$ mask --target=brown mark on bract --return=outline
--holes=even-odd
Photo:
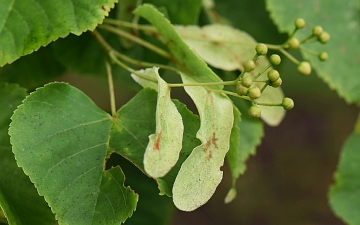
[[[153,148],[155,151],[159,151],[161,147],[160,144],[161,139],[162,135],[162,131],[160,131],[157,137],[157,139],[155,143],[154,142],[154,147]]]
[[[208,150],[212,147],[210,146],[215,146],[213,147],[218,148],[217,143],[218,138],[216,138],[215,133],[213,133],[210,138],[209,138],[207,142],[204,146],[204,150],[207,154],[207,157],[208,159],[212,157],[212,151],[210,151]]]

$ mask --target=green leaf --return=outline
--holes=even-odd
[[[38,87],[44,85],[44,84],[53,80],[57,77],[61,76],[65,72],[65,68],[54,58],[53,51],[50,45],[41,49],[29,55],[22,57],[11,64],[0,67],[0,80],[11,83],[18,83],[20,86],[28,88],[29,90],[33,90]]]
[[[71,33],[78,35],[87,30],[94,30],[97,24],[101,23],[104,18],[113,7],[116,0],[105,0],[95,1],[81,0],[63,1],[51,0],[36,2],[31,2],[23,0],[16,1],[10,0],[5,0],[1,2],[0,17],[0,66],[13,62],[21,56],[28,54],[46,45],[60,37],[64,37]]]
[[[360,155],[359,149],[360,143],[360,134],[358,133],[350,136],[344,145],[340,157],[338,168],[335,174],[335,184],[332,185],[329,195],[330,199],[330,204],[334,212],[347,223],[351,225],[359,224],[360,218],[360,213],[359,215],[360,207]]]
[[[225,70],[243,70],[243,62],[253,58],[256,53],[255,51],[255,47],[257,43],[251,36],[246,33],[228,26],[219,24],[215,24],[213,25],[208,25],[201,28],[197,26],[177,26],[176,29],[183,40],[205,61],[211,66]],[[258,106],[261,108],[261,117],[269,126],[278,126],[285,116],[285,110],[281,107]],[[262,103],[268,103],[281,102],[284,97],[284,95],[281,88],[277,88],[267,87],[264,91],[258,101]],[[266,57],[259,57],[256,64],[255,70],[250,73],[253,77],[264,70],[264,68],[268,66],[269,62]],[[259,80],[263,80],[267,79],[266,72],[259,77]],[[260,88],[262,87],[263,83],[254,83]]]
[[[220,168],[223,164],[225,155],[229,148],[229,142],[231,130],[233,123],[233,110],[231,101],[225,96],[219,93],[210,91],[203,87],[190,87],[185,87],[186,92],[190,95],[197,107],[200,115],[201,125],[196,137],[201,140],[202,144],[194,149],[188,158],[184,161],[176,178],[173,188],[173,199],[176,206],[180,209],[186,211],[194,210],[207,202],[213,194],[215,190],[222,178],[222,172]],[[145,18],[157,28],[161,34],[171,53],[174,64],[182,71],[181,75],[184,83],[211,82],[221,81],[201,59],[191,51],[189,47],[184,43],[168,20],[151,5],[144,5],[135,9],[135,13]],[[222,89],[222,86],[213,86],[217,89]]]
[[[157,7],[165,7],[167,12],[169,16],[170,21],[174,24],[180,24],[184,25],[197,24],[199,15],[201,10],[202,2],[201,0],[174,0],[170,1],[166,0],[145,0],[144,3],[149,3],[154,5]]]
[[[157,96],[157,92],[151,89],[146,88],[141,91],[118,111],[116,121],[112,124],[110,142],[110,148],[114,149],[119,154],[133,163],[144,172],[144,167],[143,160],[146,147],[149,141],[149,135],[153,133],[156,129],[155,118]]]
[[[44,225],[55,224],[55,217],[46,203],[43,197],[39,196],[35,188],[29,179],[17,165],[13,154],[11,150],[10,139],[8,132],[9,125],[11,121],[10,118],[16,108],[21,102],[27,94],[25,90],[16,85],[0,83],[0,106],[1,110],[0,119],[0,199],[0,206],[7,218],[9,224]]]
[[[251,118],[246,114],[241,115],[241,121],[240,119],[240,115],[237,108],[244,111],[249,107],[248,104],[243,104],[244,102],[238,99],[233,99],[234,103],[237,107],[234,107],[234,125],[232,130],[230,144],[230,148],[226,156],[228,162],[232,177],[232,187],[229,191],[225,199],[225,203],[231,202],[236,196],[236,189],[235,187],[236,181],[240,175],[244,173],[246,169],[246,161],[250,155],[255,155],[256,147],[260,144],[263,133],[263,124],[259,120]]]
[[[332,36],[330,40],[326,45],[315,43],[304,46],[317,52],[327,51],[329,55],[329,59],[323,63],[317,57],[312,55],[305,51],[301,51],[305,59],[311,62],[319,77],[323,79],[332,89],[336,89],[339,95],[343,97],[349,102],[360,102],[360,79],[353,74],[358,74],[359,68],[360,46],[360,27],[358,13],[358,1],[354,0],[344,2],[335,0],[321,1],[312,1],[306,4],[299,0],[293,1],[271,0],[267,0],[267,9],[271,12],[271,16],[281,31],[286,32],[290,34],[294,28],[294,20],[300,17],[305,19],[307,25],[305,29],[298,32],[297,36],[302,37],[310,35],[314,26],[319,25]]]
[[[175,29],[165,17],[152,6],[147,4],[144,4],[136,9],[134,13],[141,16],[145,18],[155,26],[159,31],[166,44],[169,49],[172,56],[172,61],[181,71],[190,75],[198,82],[218,82],[222,80],[208,67],[204,61],[203,61],[188,47],[177,33]],[[214,88],[221,89],[221,86],[214,86]]]
[[[140,197],[137,205],[136,212],[123,224],[128,225],[166,225],[170,224],[170,223],[174,209],[174,206],[171,198],[164,196],[160,196],[158,193],[158,189],[154,180],[148,177],[141,171],[131,163],[127,160],[117,154],[112,154],[110,158],[107,162],[107,166],[120,165],[122,169],[126,175],[126,185],[130,186],[138,193]]]
[[[138,195],[133,192],[129,187],[124,188],[124,183],[125,177],[120,167],[114,167],[108,170],[103,171],[103,176],[101,181],[100,192],[98,197],[92,224],[118,224],[122,222],[127,220],[127,218],[131,216],[136,206],[138,199]],[[118,213],[120,208],[124,212]]]
[[[154,69],[157,75],[158,85],[158,94],[156,110],[156,133],[149,136],[149,142],[146,148],[144,156],[144,166],[145,170],[150,176],[155,178],[162,177],[168,173],[178,160],[180,152],[182,148],[182,143],[184,127],[182,122],[182,118],[175,105],[171,100],[170,95],[170,88],[166,82],[162,79],[158,73],[158,69]]]
[[[238,149],[240,145],[241,146],[239,142],[240,132],[239,124],[241,121],[241,114],[239,110],[235,107],[233,107],[234,119],[233,127],[232,127],[230,139],[230,146],[229,150],[226,155],[226,159],[227,159],[232,176],[232,187],[225,198],[225,203],[229,203],[234,199],[235,199],[237,192],[235,186],[236,179],[237,179],[240,174],[240,170],[242,170],[238,167],[245,165],[244,161],[239,160],[241,152],[239,151],[238,153]]]
[[[143,161],[146,147],[149,141],[149,135],[153,133],[156,128],[155,118],[156,116],[156,109],[157,93],[152,89],[145,88],[119,110],[117,114],[117,122],[113,124],[110,142],[110,147],[116,151],[120,155],[132,162],[138,168],[145,173]],[[158,185],[161,195],[172,196],[172,189],[174,181],[182,163],[188,156],[191,152],[193,148],[197,146],[199,142],[195,135],[199,127],[199,121],[198,117],[188,110],[184,104],[178,101],[174,101],[175,104],[183,119],[184,128],[183,147],[180,153],[179,159],[175,166],[162,178],[157,178]]]
[[[17,162],[35,185],[40,195],[43,195],[55,214],[60,224],[90,224],[95,223],[118,224],[126,220],[132,213],[136,206],[138,196],[123,185],[124,176],[118,167],[104,172],[104,164],[109,144],[111,121],[110,115],[98,108],[87,96],[77,89],[65,83],[52,83],[32,93],[14,113],[9,131],[13,148]]]

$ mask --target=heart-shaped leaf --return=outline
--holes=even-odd
[[[108,148],[112,121],[110,115],[98,108],[87,96],[77,89],[65,83],[52,83],[36,90],[25,99],[23,103],[14,113],[9,131],[14,152],[18,164],[30,178],[35,185],[40,195],[43,195],[55,214],[60,224],[88,224],[97,223],[118,224],[126,220],[134,211],[138,197],[132,190],[123,186],[124,176],[118,167],[104,172],[104,166]]]
[[[0,15],[0,66],[10,63],[22,56],[30,53],[36,50],[40,47],[46,45],[60,37],[64,37],[71,33],[78,35],[87,30],[93,30],[106,16],[117,0],[77,0],[63,1],[51,0],[34,2],[23,0],[5,0],[1,2]]]

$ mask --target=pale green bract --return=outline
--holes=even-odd
[[[234,118],[233,115],[233,105],[229,99],[221,94],[212,92],[203,87],[185,87],[186,92],[188,93],[195,103],[200,115],[201,125],[196,137],[201,140],[202,144],[194,149],[188,158],[183,163],[173,186],[173,199],[174,203],[180,210],[189,211],[193,211],[207,202],[211,197],[222,179],[223,173],[220,169],[224,162],[225,156],[229,149],[229,141]],[[192,83],[197,82],[188,75],[182,74],[183,83]]]
[[[155,90],[158,91],[158,84],[150,80],[147,80],[132,73],[131,75],[134,80],[140,85],[145,88],[147,87]],[[145,68],[147,69],[143,69],[136,71],[139,73],[141,73],[147,76],[153,80],[157,80],[158,68]]]
[[[144,167],[146,172],[151,176],[155,178],[164,177],[176,163],[179,157],[179,154],[182,148],[182,143],[184,127],[183,125],[182,118],[175,105],[171,100],[170,95],[170,88],[166,82],[161,78],[157,72],[158,68],[152,69],[156,73],[158,81],[158,92],[156,112],[156,133],[149,136],[149,141],[144,156]]]

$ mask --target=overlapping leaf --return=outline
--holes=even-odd
[[[105,159],[109,145],[110,130],[112,121],[110,116],[97,107],[88,97],[78,90],[65,83],[52,83],[32,93],[16,111],[13,116],[9,132],[14,153],[18,164],[30,178],[35,185],[40,195],[43,195],[55,214],[60,224],[90,224],[95,223],[118,224],[126,220],[133,212],[136,206],[137,196],[132,190],[123,186],[124,177],[122,172],[118,167],[104,172]]]
[[[298,37],[302,38],[310,34],[314,26],[319,25],[332,36],[330,40],[326,45],[317,44],[313,43],[305,46],[310,49],[319,52],[325,51],[329,53],[329,58],[326,62],[322,62],[315,56],[310,54],[306,51],[301,51],[306,60],[310,61],[319,76],[332,88],[336,89],[340,96],[344,97],[349,102],[360,102],[360,79],[357,75],[359,70],[360,44],[360,27],[358,13],[358,1],[354,0],[344,2],[335,0],[321,1],[313,1],[305,3],[300,0],[293,1],[271,0],[267,0],[267,7],[274,21],[278,26],[280,30],[290,34],[294,28],[294,20],[300,17],[305,19],[306,23],[306,28],[297,34]]]
[[[155,90],[158,91],[158,84],[152,81],[153,80],[157,80],[157,71],[153,68],[148,68],[146,69],[139,70],[136,72],[138,72],[150,78],[151,79],[145,79],[134,74],[131,74],[131,76],[136,82],[142,86],[142,87],[147,88],[147,87]]]
[[[156,128],[155,117],[156,119],[156,104],[157,100],[156,91],[146,88],[139,93],[135,99],[131,100],[119,110],[118,115],[119,121],[114,124],[110,144],[111,148],[115,149],[120,154],[131,161],[145,173],[143,161],[143,157],[145,153],[145,149],[148,143],[148,136],[153,133]],[[174,100],[173,101],[182,117],[184,127],[182,147],[178,160],[171,170],[163,177],[156,179],[160,191],[160,195],[172,196],[172,187],[181,165],[190,154],[193,148],[197,146],[200,143],[196,137],[196,133],[199,128],[199,118],[186,108],[184,104],[178,101]],[[136,71],[153,78],[157,77],[154,67],[150,69]],[[133,75],[134,79],[140,83],[145,87],[153,86],[154,82],[147,82],[143,79]],[[131,146],[132,151],[128,151]],[[141,107],[141,111],[137,110]]]
[[[329,195],[330,199],[330,204],[335,213],[347,223],[351,225],[355,225],[359,224],[360,218],[359,209],[360,211],[360,154],[359,150],[360,142],[360,133],[356,133],[349,137],[344,146],[341,154],[339,163],[337,171],[335,174],[335,183],[331,188]]]
[[[177,26],[176,29],[179,34],[186,43],[205,61],[210,65],[225,70],[243,70],[243,62],[253,58],[255,54],[255,47],[257,43],[249,34],[225,25],[217,24],[201,27],[195,26]],[[271,107],[258,105],[261,109],[261,117],[268,125],[273,126],[279,125],[285,115],[285,111],[280,107]],[[268,103],[281,102],[284,97],[284,95],[281,88],[277,88],[267,87],[264,91],[258,101],[262,103]],[[254,77],[265,68],[269,63],[266,57],[258,57],[260,58],[256,62],[256,69],[250,73]],[[258,80],[266,80],[266,73],[262,74]],[[261,88],[262,83],[258,83],[259,88]]]
[[[225,155],[229,148],[229,144],[230,134],[233,123],[233,110],[231,101],[224,95],[210,91],[203,87],[186,87],[185,89],[194,101],[200,114],[201,126],[196,136],[201,140],[202,144],[194,149],[188,158],[183,163],[174,183],[173,190],[173,200],[177,207],[182,210],[189,211],[196,209],[207,202],[214,192],[222,178],[222,172],[220,168],[223,164]],[[181,39],[171,24],[153,7],[149,5],[144,5],[136,9],[135,13],[145,18],[157,27],[169,49],[171,53],[174,64],[182,71],[181,75],[184,83],[188,82],[192,83],[222,81],[207,66],[202,60],[197,57]],[[222,89],[222,86],[214,86],[215,89]]]
[[[232,186],[227,195],[225,199],[225,203],[229,203],[235,198],[237,193],[235,185],[237,180],[240,175],[244,173],[246,169],[246,165],[245,163],[249,156],[255,154],[256,148],[260,143],[263,135],[263,123],[256,119],[251,118],[246,114],[242,114],[240,120],[240,115],[239,110],[246,110],[249,106],[249,104],[244,104],[244,102],[238,99],[233,99],[234,105],[234,123],[231,134],[230,148],[226,156],[229,166],[231,172],[232,180]]]
[[[180,209],[186,211],[191,211],[196,209],[206,203],[214,193],[218,185],[222,179],[223,173],[220,169],[223,165],[225,156],[229,149],[229,140],[234,118],[233,113],[233,107],[231,101],[225,96],[207,90],[203,87],[185,87],[186,92],[188,93],[195,103],[199,112],[201,123],[200,128],[197,134],[197,138],[203,143],[200,146],[196,147],[182,165],[174,184],[173,191],[173,199],[176,206]],[[192,83],[195,81],[187,75],[182,75],[183,83]]]
[[[8,129],[10,122],[10,118],[13,112],[16,108],[26,96],[26,91],[18,86],[13,84],[8,84],[0,83],[0,106],[1,110],[0,119],[0,190],[0,206],[7,218],[8,224],[29,225],[42,225],[55,224],[55,217],[46,203],[43,197],[40,197],[30,180],[16,164],[15,158],[11,150],[10,139],[8,133]]]
[[[151,176],[155,178],[162,177],[167,174],[176,163],[179,157],[179,154],[182,148],[183,131],[184,129],[181,116],[175,105],[171,100],[170,95],[170,88],[166,82],[161,78],[155,69],[157,75],[158,85],[158,94],[156,110],[156,133],[149,136],[149,142],[146,148],[144,156],[144,167],[146,172]]]
[[[30,1],[20,0],[16,1],[10,0],[6,0],[1,2],[0,15],[0,66],[7,64],[12,62],[21,56],[28,54],[38,49],[39,47],[44,46],[60,37],[64,37],[71,33],[78,35],[87,30],[93,30],[97,24],[101,23],[104,18],[113,7],[116,0],[108,0],[94,1],[82,0],[60,1],[53,0],[41,1]]]

